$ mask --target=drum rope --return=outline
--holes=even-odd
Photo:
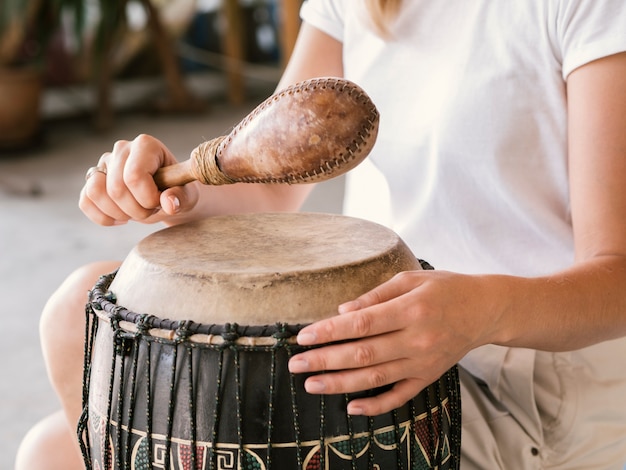
[[[351,464],[352,470],[357,470],[357,457],[355,448],[354,435],[354,429],[352,415],[346,412],[346,418],[349,440],[350,453],[351,457]],[[345,409],[347,409],[348,403],[350,400],[349,394],[344,394],[345,404]]]
[[[437,447],[433,447],[433,457],[434,461],[437,466],[441,465],[443,460],[443,456],[445,432],[446,430],[444,426],[445,410],[445,404],[442,404],[441,389],[441,384],[438,384],[435,388],[435,402],[439,404],[438,409],[439,413],[436,415],[437,421],[436,427],[437,437]],[[447,386],[448,378],[446,373],[444,380]]]
[[[275,405],[274,407],[276,380],[276,368],[277,346],[271,349],[270,368],[270,376],[268,404],[268,415],[267,438],[267,447],[266,466],[267,470],[271,470],[272,462],[272,437],[274,426],[274,413]]]
[[[295,434],[296,453],[298,469],[303,468],[302,447],[299,419],[299,411],[296,398],[296,391],[294,374],[289,374],[289,384],[291,399],[293,427]],[[286,348],[289,360],[293,355],[292,346],[288,344]]]
[[[122,468],[122,457],[121,453],[122,445],[122,421],[124,393],[124,381],[126,361],[125,362],[124,357],[126,346],[123,332],[119,332],[116,332],[115,338],[116,346],[114,349],[114,355],[117,363],[117,358],[120,358],[119,363],[118,379],[117,383],[119,384],[117,391],[117,405],[115,408],[116,415],[115,420],[119,423],[116,435],[114,456],[118,469]]]
[[[325,468],[326,458],[326,418],[325,420],[326,412],[326,404],[325,395],[321,394],[320,397],[320,468]]]
[[[198,457],[197,452],[196,405],[195,407],[196,400],[196,396],[194,392],[193,357],[193,349],[191,343],[187,342],[185,343],[188,357],[187,366],[187,370],[189,383],[188,388],[189,411],[190,419],[191,443],[190,456],[191,460],[190,464],[192,469],[196,469]]]
[[[153,451],[153,429],[152,410],[153,406],[152,385],[151,375],[152,359],[152,342],[148,341],[146,343],[145,377],[146,385],[146,443],[151,455]]]
[[[402,460],[402,449],[400,445],[402,441],[399,422],[397,408],[392,411],[395,439],[396,445],[395,445],[397,461],[397,465],[399,470],[404,470],[404,466]]]
[[[375,445],[374,438],[374,420],[372,416],[368,416],[368,468],[374,468],[374,443]]]
[[[86,470],[91,470],[91,449],[89,445],[89,425],[88,406],[91,372],[91,361],[93,349],[98,322],[93,313],[93,307],[90,301],[86,303],[85,310],[85,333],[84,352],[83,375],[82,384],[83,388],[82,393],[82,410],[77,429],[79,444]]]
[[[236,412],[237,441],[239,451],[237,456],[239,468],[243,468],[244,448],[243,427],[242,408],[242,402],[241,398],[242,394],[241,373],[240,355],[238,349],[233,346],[234,343],[238,337],[238,335],[234,329],[224,335],[229,348],[231,349],[234,357],[235,375],[235,390]]]
[[[169,393],[166,421],[166,434],[164,460],[164,468],[168,469],[170,468],[172,431],[173,424],[174,404],[176,392],[176,379],[179,343],[177,340],[172,351],[170,374]]]
[[[112,353],[108,387],[108,397],[106,414],[107,420],[111,419],[112,414],[114,387],[115,373],[117,359],[116,352],[117,340],[115,334],[119,327],[119,321],[113,316],[111,319],[111,324],[114,334],[114,347]],[[105,428],[104,437],[102,442],[103,448],[103,456],[104,470],[111,470],[112,461],[111,450],[109,443],[111,431],[110,426],[106,425]]]
[[[460,465],[461,433],[462,420],[460,382],[458,370],[458,366],[454,366],[447,374],[447,392],[449,397],[451,440],[451,447],[450,451],[453,461],[450,468],[458,469]]]
[[[409,458],[411,462],[415,461],[417,454],[417,444],[412,437],[417,435],[417,416],[415,403],[415,399],[413,398],[408,402],[409,410],[409,414],[413,435],[409,435],[410,442],[408,448]]]
[[[427,412],[426,420],[427,420],[429,443],[428,451],[429,453],[428,457],[431,466],[436,466],[435,458],[437,447],[436,434],[437,432],[435,426],[433,412],[433,405],[431,401],[430,393],[425,393],[425,405]],[[437,400],[436,403],[440,403]],[[443,408],[441,411],[443,414]],[[437,389],[439,388],[437,385]]]
[[[192,334],[191,327],[194,322],[187,320],[185,321],[180,321],[175,331],[175,354],[173,358],[173,364],[177,364],[178,349],[183,347],[187,354],[186,358],[188,379],[187,389],[191,438],[190,449],[191,468],[196,468],[197,454],[197,446],[195,416],[195,399],[193,388],[193,349],[189,340]],[[171,433],[173,422],[175,396],[176,370],[175,367],[172,373],[171,393],[170,400],[171,417],[168,415],[168,433]],[[172,439],[168,436],[168,442]]]
[[[288,325],[284,323],[276,323],[277,331],[271,335],[276,340],[275,344],[271,347],[270,378],[269,390],[268,419],[267,451],[266,460],[266,470],[271,470],[272,462],[272,437],[274,425],[275,399],[276,376],[277,360],[277,353],[288,346],[288,340],[293,337],[293,333],[287,330]]]
[[[132,337],[132,357],[130,377],[131,377],[131,381],[129,385],[130,393],[129,399],[128,424],[127,422],[128,429],[124,444],[125,466],[122,468],[131,468],[131,439],[132,433],[130,432],[133,428],[136,397],[136,380],[137,376],[140,342],[140,335],[136,332]]]
[[[214,399],[215,405],[213,409],[213,424],[211,433],[212,439],[212,444],[210,448],[211,456],[211,470],[215,469],[217,466],[217,447],[216,443],[218,442],[219,412],[221,405],[221,397],[222,379],[224,355],[224,349],[220,347],[219,352],[218,369],[216,374],[217,380],[216,379],[217,384]]]

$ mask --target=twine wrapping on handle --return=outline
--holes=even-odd
[[[218,152],[218,148],[228,136],[221,136],[203,143],[196,147],[192,152],[190,157],[192,161],[191,167],[194,177],[203,184],[216,185],[232,184],[236,182],[223,173],[219,167],[216,156]]]

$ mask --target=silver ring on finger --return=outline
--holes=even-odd
[[[106,167],[102,166],[93,166],[88,169],[85,175],[85,182],[95,174],[97,173],[101,173],[106,176],[107,172]]]

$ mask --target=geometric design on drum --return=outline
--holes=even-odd
[[[407,470],[424,470],[432,468],[431,457],[440,444],[440,464],[445,464],[451,457],[449,437],[444,433],[444,442],[439,443],[440,413],[444,413],[444,427],[450,427],[449,401],[445,398],[443,406],[433,407],[429,419],[427,412],[415,417],[413,422],[407,421],[375,430],[372,436],[366,430],[352,435],[325,437],[322,450],[319,439],[300,443],[303,459],[302,470],[326,470],[341,466],[340,461],[349,462],[354,454],[357,461],[365,461],[371,457],[368,453],[370,446],[375,445],[371,450],[374,460],[372,468],[384,468],[379,461],[389,454],[400,452],[405,460]],[[239,448],[230,444],[218,444],[214,446],[209,442],[196,442],[196,465],[193,469],[192,461],[191,442],[173,437],[170,441],[170,469],[175,470],[203,470],[209,467],[211,448],[215,447],[216,470],[266,470],[267,443],[245,443],[243,455],[239,456]],[[145,431],[132,429],[131,434],[131,470],[144,470],[165,469],[167,445],[165,436],[153,434],[148,441]],[[104,456],[107,420],[97,413],[90,413],[91,440],[98,444],[93,447],[100,459]],[[287,461],[294,461],[293,452],[298,452],[296,442],[270,444],[275,452],[273,468]],[[94,470],[102,470],[115,467],[113,440],[120,427],[112,420],[109,424],[108,466],[104,466],[96,457],[92,463]],[[129,429],[124,425],[121,430],[125,435]],[[289,452],[290,457],[281,452]]]
[[[320,446],[315,446],[311,451],[306,457],[304,461],[304,470],[321,470],[321,457]]]
[[[132,457],[133,464],[132,466],[133,470],[152,470],[151,457],[151,451],[149,447],[148,440],[145,438],[141,438],[137,443],[133,451],[133,459]]]
[[[443,405],[432,410],[430,421],[426,416],[420,416],[421,419],[417,419],[414,424],[413,434],[415,438],[413,442],[414,447],[413,452],[414,455],[421,455],[424,461],[418,462],[414,462],[413,470],[431,469],[434,462],[431,462],[429,456],[433,456],[438,449],[440,449],[442,463],[445,463],[451,456],[450,442],[447,433],[444,436],[444,443],[439,443],[441,414],[444,413],[444,422],[450,423],[449,406],[449,400],[446,400]]]
[[[379,447],[385,450],[394,450],[396,447],[396,430],[392,428],[384,432],[380,432],[374,436],[374,440]],[[403,442],[406,438],[406,433],[408,429],[408,424],[400,427],[400,431],[401,437],[400,441]]]
[[[200,445],[196,445],[196,453],[195,457],[196,461],[195,469],[192,468],[193,463],[192,446],[187,444],[180,444],[178,447],[178,457],[181,470],[204,470],[204,463],[206,460],[207,451],[207,447]]]
[[[90,445],[92,449],[97,449],[99,453],[99,456],[104,457],[105,455],[107,445],[106,441],[108,421],[102,416],[90,410],[89,426],[91,427],[90,438]],[[109,437],[108,448],[108,465],[104,465],[104,463],[97,460],[93,461],[94,470],[100,470],[108,468],[112,468],[113,458],[113,443]]]
[[[355,437],[342,440],[330,445],[330,449],[341,458],[345,460],[350,460],[352,457],[352,449],[357,458],[361,457],[369,449],[369,436],[365,435],[360,437]]]
[[[262,459],[256,454],[249,449],[245,449],[243,457],[244,462],[243,463],[243,468],[247,470],[265,470],[265,466]]]
[[[156,435],[153,439],[152,456],[147,437],[141,437],[135,445],[132,458],[132,470],[142,470],[165,469],[166,446],[163,439],[160,443]],[[248,470],[265,470],[263,459],[247,448],[242,456],[242,465],[238,465],[238,451],[234,449],[218,449],[215,456],[216,464],[216,470],[233,470],[241,468]],[[171,469],[182,470],[204,470],[207,465],[207,458],[210,445],[196,445],[196,464],[195,469],[192,466],[192,458],[191,445],[178,442],[172,442],[172,453],[177,453],[178,459],[171,458]]]
[[[237,463],[237,456],[235,452],[231,450],[216,450],[216,456],[217,470],[235,470]]]

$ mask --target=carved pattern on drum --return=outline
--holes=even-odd
[[[150,470],[152,466],[151,464],[152,458],[150,452],[150,447],[147,439],[141,438],[137,443],[134,449],[132,457],[132,470]]]
[[[429,413],[424,413],[416,417],[412,425],[408,421],[399,423],[396,429],[392,426],[374,430],[371,436],[368,432],[326,438],[323,447],[319,441],[296,442],[282,443],[273,443],[272,447],[277,449],[297,451],[298,447],[304,449],[305,456],[301,470],[328,470],[336,468],[337,461],[352,461],[354,452],[356,461],[367,461],[367,454],[373,445],[384,453],[395,453],[399,451],[407,463],[407,470],[417,470],[446,467],[452,457],[448,435],[443,435],[444,443],[439,442],[438,424],[443,410],[443,423],[448,427],[451,421],[450,410],[450,401],[445,399],[442,407],[435,407],[432,411],[433,422],[429,423]],[[215,446],[216,464],[215,470],[267,470],[264,460],[267,456],[267,445],[262,443],[245,445],[243,455],[240,455],[236,444],[220,443]],[[137,439],[133,447],[132,470],[151,470],[155,468],[167,470],[165,466],[166,436],[152,435],[153,449],[151,454],[148,446],[145,432],[133,429],[131,433],[131,440]],[[191,449],[193,442],[172,438],[170,443],[173,453],[178,458],[171,458],[170,470],[192,470]],[[204,470],[211,467],[207,458],[209,451],[214,446],[208,442],[196,442],[196,470]],[[93,429],[93,438],[101,441],[106,430],[104,425]],[[111,422],[110,436],[116,436],[119,431],[118,423]],[[114,468],[109,458],[109,466],[101,466],[97,459],[94,465],[94,469]],[[437,448],[441,448],[441,454],[435,463],[431,459]],[[101,416],[93,416],[94,422],[102,423],[106,420]],[[435,439],[429,432],[429,427],[435,425]],[[384,468],[376,460],[371,468]],[[122,434],[126,435],[129,428],[123,427]],[[376,455],[382,455],[375,451]]]
[[[168,450],[166,444],[154,444],[154,455],[153,466],[160,468],[166,468]]]
[[[97,450],[103,461],[105,459],[109,462],[105,465],[102,461],[96,460],[94,464],[94,470],[97,470],[112,468],[113,456],[113,447],[110,437],[108,440],[108,447],[107,444],[107,433],[108,421],[102,416],[90,409],[89,415],[90,419],[89,420],[92,431],[90,434],[90,445],[92,449]]]
[[[219,450],[216,452],[217,456],[216,458],[217,462],[217,470],[232,470],[236,468],[235,466],[237,461],[236,455],[234,451],[221,451]]]
[[[189,445],[183,444],[178,445],[178,456],[181,468],[181,470],[195,470],[191,467],[193,466],[192,451],[192,444],[190,443]],[[200,445],[196,445],[196,470],[203,470],[206,459],[207,447]]]

